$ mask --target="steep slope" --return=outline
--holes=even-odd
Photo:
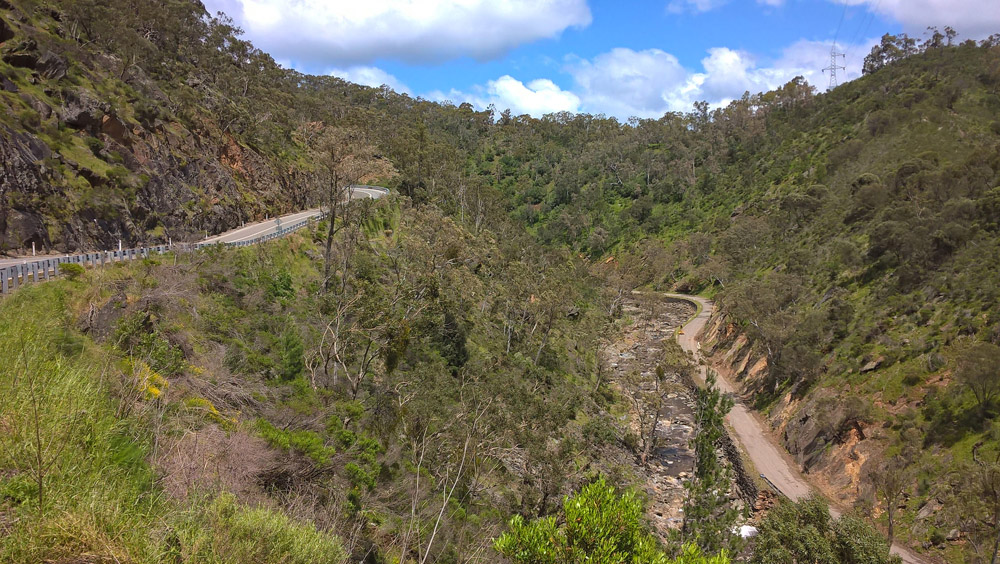
[[[616,257],[608,279],[621,290],[643,285],[716,295],[720,308],[713,325],[714,351],[743,381],[749,401],[765,412],[797,461],[843,503],[886,505],[873,487],[886,467],[907,467],[904,537],[941,545],[946,533],[957,531],[948,550],[960,551],[993,538],[990,503],[983,500],[972,446],[983,464],[997,453],[993,376],[980,375],[971,365],[996,366],[1000,341],[998,202],[1000,179],[1000,48],[994,40],[950,46],[936,33],[918,48],[905,37],[886,36],[870,57],[869,75],[820,96],[798,80],[773,93],[744,97],[725,108],[621,125],[598,116],[556,116],[501,125],[496,155],[478,164],[540,239],[597,255],[612,252]]]
[[[494,360],[514,352],[519,332],[532,323],[516,364],[546,386],[557,384],[568,359],[589,354],[558,349],[535,331],[553,335],[572,281],[560,278],[554,287],[517,284],[569,257],[521,260],[499,240],[527,245],[504,216],[516,218],[542,243],[595,259],[612,292],[601,308],[613,314],[627,291],[643,285],[713,295],[720,304],[713,334],[718,359],[729,363],[745,384],[747,399],[767,415],[799,463],[844,502],[887,506],[870,494],[879,470],[896,465],[907,469],[901,535],[938,546],[956,529],[949,556],[961,557],[992,538],[1000,525],[989,515],[1000,502],[985,496],[999,450],[995,373],[974,368],[996,365],[1000,326],[996,305],[1000,299],[1000,121],[1000,50],[997,39],[956,45],[936,32],[919,46],[908,38],[886,36],[869,58],[866,76],[822,95],[800,80],[713,111],[699,103],[693,112],[622,124],[605,116],[554,114],[541,119],[451,106],[283,69],[245,40],[225,17],[211,18],[200,3],[187,0],[0,0],[0,253],[91,247],[189,239],[233,227],[242,221],[321,202],[348,177],[380,179],[403,195],[402,210],[455,218],[456,242],[421,258],[432,271],[455,267],[465,241],[504,249],[503,266],[521,274],[504,282],[520,289],[488,318],[505,353],[482,356]],[[540,478],[517,502],[542,514],[567,486]],[[276,371],[275,344],[264,337],[244,352],[256,378]],[[539,440],[539,468],[565,463],[575,452]],[[377,268],[366,262],[357,277],[369,284],[394,267],[392,253]],[[448,339],[461,332],[461,322],[441,317]],[[284,277],[253,291],[286,292]],[[244,289],[222,287],[220,293],[239,297]],[[588,431],[607,435],[602,419]],[[470,351],[448,349],[454,360]]]

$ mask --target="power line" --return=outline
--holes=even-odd
[[[858,30],[849,44],[847,48],[847,53],[850,54],[851,50],[856,46],[857,42],[862,39],[867,32],[871,24],[874,20],[882,0],[877,0],[873,8],[869,11],[866,14],[858,28]]]
[[[839,36],[839,32],[841,28],[845,18],[848,6],[848,2],[844,2],[844,7],[834,35],[833,43],[835,44]]]

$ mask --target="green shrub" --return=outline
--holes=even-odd
[[[233,494],[224,493],[218,497],[202,511],[194,514],[179,533],[179,540],[187,562],[248,562],[298,564],[338,564],[346,559],[347,555],[339,539],[316,530],[313,525],[294,521],[285,515],[263,507],[251,508],[238,504]]]
[[[84,141],[87,146],[90,150],[94,156],[99,156],[99,153],[104,149],[104,143],[99,139],[95,137],[86,137]]]
[[[291,327],[283,334],[281,343],[282,349],[282,355],[281,376],[284,381],[291,381],[297,379],[303,374],[305,368],[304,357],[304,347],[302,341],[294,327]]]
[[[68,280],[74,281],[78,280],[85,273],[85,268],[81,265],[73,263],[68,263],[60,266],[60,272],[66,276]]]
[[[583,562],[598,564],[626,563],[665,564],[671,562],[659,548],[656,540],[642,526],[642,505],[634,491],[629,490],[619,493],[602,478],[582,488],[576,495],[564,498],[562,515],[540,518],[529,522],[519,515],[509,521],[509,529],[494,542],[495,549],[516,564],[573,564]],[[727,564],[730,560],[725,552],[713,557],[703,555],[696,546],[683,546],[682,556],[674,564]]]
[[[325,445],[322,437],[313,431],[303,430],[290,431],[276,428],[269,422],[260,418],[257,423],[258,432],[270,445],[286,450],[295,450],[309,457],[318,464],[326,464],[337,451],[334,447]]]
[[[827,503],[820,497],[814,496],[798,502],[783,501],[769,513],[760,526],[751,562],[759,564],[769,564],[777,562],[811,562],[817,564],[886,564],[898,561],[898,557],[890,556],[888,542],[870,525],[857,517],[847,516],[835,520],[831,517]]]

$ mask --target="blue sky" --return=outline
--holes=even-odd
[[[668,111],[687,111],[699,99],[718,105],[749,92],[767,91],[799,75],[824,90],[828,79],[821,69],[829,64],[829,50],[835,37],[845,56],[840,81],[858,77],[863,58],[882,34],[904,31],[920,38],[928,25],[955,27],[962,37],[981,38],[1000,31],[1000,0],[367,0],[203,0],[210,11],[226,11],[246,32],[246,36],[284,65],[312,74],[332,74],[373,87],[384,83],[396,90],[430,99],[504,108],[537,116],[554,111],[604,113],[624,120],[631,116],[657,117]]]

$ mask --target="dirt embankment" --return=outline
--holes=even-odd
[[[792,391],[779,398],[769,411],[764,421],[790,455],[800,471],[809,475],[814,486],[840,506],[849,507],[863,494],[863,479],[868,470],[866,463],[882,449],[878,440],[880,431],[856,419],[849,402],[840,402],[833,398],[809,396],[799,397]],[[768,380],[768,364],[766,356],[754,350],[746,337],[716,312],[709,320],[702,335],[703,352],[710,365],[739,387],[736,393],[747,403],[752,404],[754,393],[762,390]]]

